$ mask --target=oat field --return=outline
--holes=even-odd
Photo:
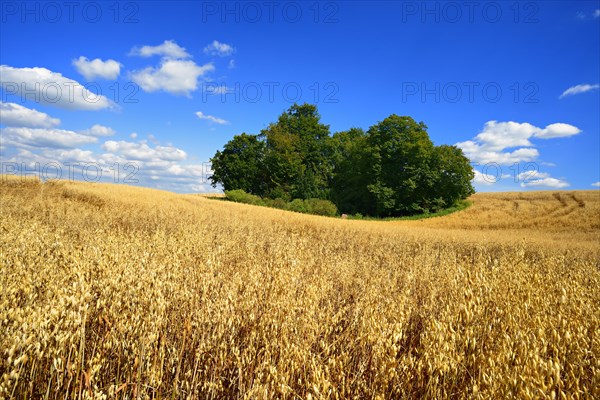
[[[443,217],[413,221],[364,221],[312,216],[206,198],[117,185],[70,182],[46,182],[3,177],[0,183],[0,398],[33,399],[439,399],[535,399],[600,399],[600,191],[576,191],[476,194],[469,209]]]

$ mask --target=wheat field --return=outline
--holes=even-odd
[[[116,185],[61,181],[43,183],[4,176],[0,182],[0,380],[0,398],[33,399],[411,399],[419,398],[526,399],[600,399],[600,191],[577,191],[476,194],[470,208],[447,216],[417,221],[365,221],[318,217],[188,195]]]

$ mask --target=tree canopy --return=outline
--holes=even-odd
[[[331,135],[328,125],[322,124],[316,106],[308,104],[294,105],[257,135],[241,134],[236,136],[211,158],[213,173],[210,179],[213,186],[221,184],[226,191],[240,189],[255,195],[272,199],[281,198],[285,200],[319,198],[333,201],[341,212],[380,216],[400,216],[440,210],[451,206],[475,192],[470,182],[474,176],[470,163],[459,147],[446,145],[435,146],[429,138],[426,125],[407,116],[392,115],[370,127],[367,132],[359,128],[354,128]]]

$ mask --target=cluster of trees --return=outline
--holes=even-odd
[[[258,135],[242,133],[236,136],[211,158],[213,173],[210,179],[214,187],[220,183],[226,191],[239,189],[262,198],[290,200],[315,198],[331,200],[341,212],[351,214],[358,213],[379,217],[408,215],[437,211],[454,205],[474,192],[471,182],[474,176],[470,162],[458,147],[445,145],[434,146],[428,135],[426,125],[407,116],[392,115],[365,131],[357,127],[331,135],[328,125],[322,124],[316,106],[308,104],[294,104]]]

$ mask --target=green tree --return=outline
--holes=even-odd
[[[330,135],[329,126],[322,124],[316,106],[307,104],[294,104],[257,136],[243,133],[234,137],[211,159],[214,173],[210,178],[213,185],[222,184],[225,190],[242,190],[252,195],[275,199],[282,203],[295,199],[294,207],[312,207],[315,203],[328,212],[316,199],[332,200],[342,213],[358,213],[377,216],[397,216],[433,211],[452,206],[474,192],[471,182],[474,176],[469,161],[458,147],[446,145],[435,147],[428,136],[426,125],[407,116],[393,115],[370,127],[366,134],[360,127]],[[229,192],[234,197],[245,192]],[[245,196],[253,201],[258,201],[250,196]]]
[[[392,115],[369,129],[367,140],[370,150],[370,162],[371,182],[367,187],[374,197],[377,214],[383,216],[410,214],[421,212],[427,209],[428,201],[435,179],[435,175],[431,168],[431,164],[434,147],[427,133],[425,124],[415,122],[411,117]]]
[[[362,128],[351,128],[350,130],[335,133],[332,138],[333,173],[331,187],[331,198],[341,212],[351,214],[359,213],[375,214],[373,197],[367,188],[370,182],[369,167],[369,151],[366,134]]]
[[[248,193],[260,196],[264,195],[266,191],[264,161],[266,144],[256,136],[243,133],[236,136],[224,146],[223,151],[217,151],[215,155],[211,160],[213,173],[209,178],[213,186],[221,183],[225,191],[241,189]]]
[[[271,197],[282,197],[280,192],[285,192],[292,198],[328,198],[332,167],[329,126],[320,122],[321,117],[315,105],[305,104],[299,105],[295,104],[278,118],[278,121],[261,132],[261,136],[266,140],[266,167],[268,171],[269,181],[268,185]]]
[[[447,206],[451,206],[458,201],[467,197],[475,192],[471,182],[474,177],[474,173],[469,160],[463,153],[461,149],[455,146],[443,145],[435,147],[434,165],[436,176],[436,180],[434,186],[435,197],[443,200],[442,207]]]
[[[265,163],[263,166],[266,172],[266,195],[271,198],[282,198],[289,201],[297,191],[297,184],[304,171],[301,154],[297,150],[299,138],[295,135],[290,134],[285,128],[277,124],[271,124],[268,128],[262,131],[260,137],[265,140],[266,148]]]

